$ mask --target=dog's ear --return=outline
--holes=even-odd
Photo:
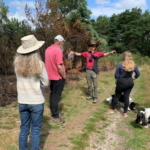
[[[137,114],[136,122],[137,124],[140,123],[140,113]]]
[[[129,106],[130,109],[133,110],[135,109],[135,105],[134,102],[131,102]]]
[[[150,115],[148,118],[148,123],[150,123]]]
[[[145,114],[143,112],[142,117],[142,124],[143,126],[147,125],[146,119],[145,118]]]

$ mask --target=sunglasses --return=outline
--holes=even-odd
[[[96,47],[96,45],[89,45],[89,47]]]

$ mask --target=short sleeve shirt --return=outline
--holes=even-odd
[[[56,45],[51,45],[53,46],[48,47],[45,52],[45,61],[46,69],[48,74],[49,80],[57,80],[62,79],[62,77],[59,72],[58,69],[57,65],[62,64],[64,69],[64,73],[65,73],[65,69],[63,61],[63,53],[61,49]]]
[[[93,69],[94,62],[94,58],[92,58],[92,62],[89,61],[89,60],[91,56],[92,55],[88,52],[84,52],[80,54],[82,55],[81,56],[85,57],[86,59],[86,68],[89,69]],[[97,58],[104,57],[104,53],[99,52],[95,52],[91,54],[97,56]]]

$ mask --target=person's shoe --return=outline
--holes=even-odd
[[[57,123],[62,124],[66,122],[61,118],[60,117],[58,118],[54,118],[52,116],[50,122],[53,123]]]
[[[91,98],[93,97],[90,96],[86,97],[86,100],[93,99]]]
[[[106,98],[106,101],[110,102],[113,98],[112,96],[108,98]]]
[[[96,98],[94,98],[93,103],[97,103],[98,99]]]
[[[127,113],[122,113],[124,117],[128,117]]]
[[[109,110],[109,111],[111,114],[114,113],[114,110],[110,109]]]
[[[60,112],[59,111],[59,116],[64,116],[64,113]]]

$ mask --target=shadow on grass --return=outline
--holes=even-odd
[[[50,116],[45,116],[44,114],[42,122],[42,126],[40,140],[40,150],[44,150],[44,146],[50,133],[51,128],[52,130],[52,125],[50,123]]]
[[[131,126],[136,129],[142,129],[142,127],[139,123],[138,125],[135,120],[132,120],[130,123]]]
[[[61,101],[58,105],[58,109],[61,113],[64,109],[64,103],[62,102]]]
[[[85,96],[89,96],[88,88],[86,88],[82,86],[81,88],[80,86],[80,89]]]
[[[105,100],[103,100],[103,104],[110,106],[109,102]]]
[[[138,112],[144,109],[145,107],[140,105],[139,103],[136,103],[136,109]]]

